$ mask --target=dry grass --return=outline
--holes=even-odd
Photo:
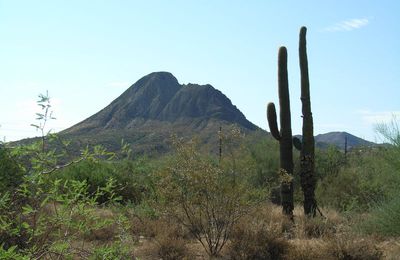
[[[184,238],[185,234],[182,227],[176,224],[166,220],[161,219],[154,223],[156,224],[153,227],[154,233],[156,234],[154,239],[156,243],[158,256],[162,259],[166,260],[170,260],[189,259],[187,245],[186,247],[187,242]]]
[[[396,238],[398,239],[393,239],[381,242],[378,246],[381,249],[384,254],[383,253],[383,258],[389,260],[398,260],[400,257],[400,238]]]
[[[325,209],[323,211],[324,216],[319,215],[314,218],[308,218],[304,216],[303,211],[301,207],[296,207],[294,211],[295,216],[295,220],[294,237],[298,239],[304,239],[321,238],[326,239],[334,236],[339,233],[349,232],[349,225],[348,221],[337,212],[333,210]]]
[[[288,241],[284,238],[268,232],[266,229],[256,229],[246,226],[240,226],[235,229],[231,237],[231,242],[229,246],[229,253],[230,259],[238,260],[253,259],[283,259],[285,252],[289,250],[290,245]]]
[[[383,254],[381,250],[377,247],[377,243],[375,239],[368,237],[362,238],[345,234],[341,234],[333,239],[327,241],[327,254],[337,259],[341,259],[345,260],[349,259],[356,260],[378,260],[383,258]]]
[[[97,208],[94,212],[95,217],[102,221],[105,221],[105,224],[97,228],[90,229],[86,234],[85,233],[84,239],[88,241],[110,241],[114,240],[114,239],[117,234],[118,230],[117,225],[114,220],[115,220],[115,215],[111,210],[102,208]],[[87,223],[91,226],[95,226],[96,223]]]
[[[311,238],[313,239],[294,239],[290,240],[291,247],[289,251],[287,251],[285,255],[285,259],[290,260],[314,260],[321,259],[328,260],[333,258],[328,257],[326,251],[327,243],[321,239]]]
[[[336,259],[365,259],[369,260],[384,259],[399,259],[400,251],[400,240],[381,241],[374,237],[358,237],[351,229],[352,224],[344,217],[332,210],[323,209],[325,218],[318,217],[314,219],[309,219],[303,216],[301,207],[295,207],[295,225],[282,216],[281,208],[276,206],[267,204],[255,209],[241,220],[235,227],[229,242],[222,252],[220,259],[285,259],[289,260]],[[135,242],[130,245],[134,248],[134,255],[142,260],[151,259],[209,259],[206,252],[199,242],[195,241],[186,229],[167,219],[140,219],[130,218],[130,226],[131,236],[135,238]],[[91,231],[90,236],[84,238],[87,242],[87,247],[105,244],[113,240],[116,231],[114,225],[110,225],[101,229]],[[100,218],[113,219],[114,215],[112,211],[100,209],[95,212]]]

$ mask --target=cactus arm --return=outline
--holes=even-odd
[[[279,141],[281,138],[281,136],[278,129],[277,122],[277,118],[276,111],[274,103],[270,102],[267,106],[267,117],[268,123],[270,130],[271,134],[275,139]]]

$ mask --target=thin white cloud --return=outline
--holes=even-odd
[[[372,124],[388,123],[389,122],[395,117],[400,117],[400,111],[374,111],[364,110],[361,110],[357,111],[357,114],[360,114],[362,119],[365,123]]]
[[[355,30],[368,25],[370,22],[370,20],[366,18],[354,18],[356,19],[352,19],[344,20],[331,26],[329,26],[323,29],[323,31],[330,32],[346,31],[350,31]]]

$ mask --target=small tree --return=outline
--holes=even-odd
[[[159,193],[160,197],[163,201],[163,209],[180,223],[187,227],[194,236],[203,246],[210,256],[216,256],[225,245],[234,225],[238,220],[242,216],[249,210],[250,204],[246,197],[248,194],[245,183],[240,178],[236,178],[239,172],[236,166],[218,162],[202,155],[196,150],[196,141],[192,140],[186,143],[181,140],[175,139],[174,144],[176,149],[176,153],[172,161],[166,169],[162,172],[159,187]]]
[[[376,125],[375,128],[376,132],[381,135],[384,141],[385,141],[391,144],[395,147],[400,149],[400,128],[397,117],[393,116],[392,120],[388,123],[381,123]]]
[[[384,142],[391,144],[386,151],[385,156],[390,165],[394,168],[394,171],[400,173],[400,129],[399,120],[394,114],[390,122],[377,124],[375,127],[376,132],[379,134]]]
[[[95,252],[96,248],[88,249],[81,238],[94,231],[115,224],[113,220],[102,218],[96,214],[96,208],[107,203],[116,204],[120,199],[114,192],[117,183],[111,178],[104,187],[100,187],[94,192],[89,192],[88,182],[75,180],[67,181],[49,178],[50,174],[60,169],[65,168],[81,160],[101,158],[110,155],[103,149],[95,147],[93,153],[87,149],[83,151],[81,157],[64,164],[59,164],[58,159],[62,159],[65,155],[48,144],[57,138],[46,129],[46,122],[52,118],[50,108],[50,99],[47,94],[39,96],[38,104],[42,110],[37,115],[38,124],[32,125],[41,132],[40,141],[28,146],[23,146],[7,150],[0,150],[0,181],[4,181],[3,172],[6,177],[14,171],[21,171],[22,177],[16,184],[10,181],[15,187],[0,192],[0,259],[38,259],[85,258],[94,254],[100,254],[104,255],[110,251]],[[124,229],[127,221],[122,221],[123,216],[119,216],[116,224],[120,230],[119,240],[113,244],[119,252],[123,252],[122,243]],[[24,161],[28,167],[24,168],[19,166],[18,161]],[[102,205],[98,203],[100,197],[107,198]],[[14,156],[14,153],[21,157]]]

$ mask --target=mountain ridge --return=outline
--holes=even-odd
[[[335,146],[341,150],[345,150],[346,143],[347,141],[347,149],[350,150],[353,148],[362,146],[365,147],[374,146],[379,145],[375,143],[361,138],[344,131],[332,131],[327,133],[319,134],[314,136],[316,145],[319,149],[320,148],[324,149],[331,145]],[[301,135],[295,135],[296,137],[301,138]]]
[[[320,134],[315,136],[315,139],[317,143],[325,143],[332,144],[336,145],[339,149],[344,150],[345,148],[345,143],[347,139],[347,149],[351,149],[355,147],[364,146],[373,146],[378,144],[371,142],[351,134],[347,132],[341,131],[333,131],[324,134]]]

